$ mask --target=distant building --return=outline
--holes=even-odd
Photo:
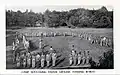
[[[37,22],[36,20],[35,26],[38,27],[43,27],[43,25],[42,21],[38,20]]]

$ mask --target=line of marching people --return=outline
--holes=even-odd
[[[104,36],[94,36],[96,37],[89,38],[89,42],[92,44],[99,44],[101,46],[112,47],[113,43],[112,39]]]
[[[86,33],[83,33],[79,35],[79,38],[83,40],[87,40],[91,43],[89,44],[97,44],[101,46],[112,47],[113,43],[113,42],[112,38],[105,36],[98,35],[100,36],[92,34],[88,33],[90,34]]]
[[[75,32],[44,32],[32,33],[28,33],[30,32],[24,34],[27,36],[36,36],[49,37],[61,36],[65,36],[66,37],[67,36],[78,37],[83,40],[87,40],[90,41],[91,44],[100,44],[101,46],[105,46],[109,47],[112,46],[112,42],[113,43],[111,38],[109,38],[106,36],[99,36],[89,33],[83,32],[79,33]]]
[[[36,53],[38,54],[28,52],[22,53],[24,54],[17,53],[16,60],[16,67],[19,68],[44,68],[46,65],[46,67],[50,67],[52,63],[52,66],[53,68],[56,64],[57,54],[56,56],[56,51],[54,50],[55,51],[45,53],[41,52],[43,53]]]
[[[69,65],[72,66],[86,65],[90,65],[90,62],[89,62],[91,58],[90,53],[89,51],[79,51],[79,53],[78,53],[74,50],[73,49],[69,55]]]

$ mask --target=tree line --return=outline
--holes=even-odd
[[[6,27],[18,26],[21,27],[35,27],[38,22],[39,26],[52,27],[63,27],[61,26],[72,28],[78,27],[81,28],[87,27],[88,28],[113,28],[113,11],[108,11],[106,7],[102,6],[104,7],[99,8],[101,9],[96,10],[92,9],[94,10],[83,9],[85,8],[72,9],[68,11],[51,11],[47,9],[44,13],[36,13],[31,10],[30,11],[26,10],[25,12],[21,12],[20,10],[16,11],[17,12],[10,10],[6,10]]]

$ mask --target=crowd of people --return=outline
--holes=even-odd
[[[40,36],[45,37],[52,37],[61,36],[65,36],[66,37],[67,36],[78,37],[83,40],[87,40],[92,44],[99,44],[101,46],[105,46],[109,47],[112,46],[113,41],[112,38],[110,38],[106,36],[100,36],[90,33],[83,32],[79,33],[75,32],[77,33],[73,32],[39,32],[35,31],[37,32],[29,32],[23,33],[26,35],[24,36],[29,36],[34,37],[32,36],[37,37],[42,37]]]
[[[27,51],[22,53],[17,53],[15,60],[15,62],[13,63],[15,63],[17,68],[44,68],[45,66],[48,67],[52,64],[52,68],[53,67],[56,65],[56,61],[57,57],[56,51],[50,48],[50,51],[48,51],[45,53],[41,52],[40,54],[40,52],[36,53],[32,53]]]
[[[77,53],[73,48],[71,52],[69,55],[69,65],[72,66],[86,65],[90,65],[90,59],[92,58],[90,54],[90,51],[86,50],[87,51],[83,50],[85,51],[80,51]]]
[[[50,62],[54,68],[55,64],[56,66],[57,53],[56,55],[55,49],[54,51],[51,45],[50,48],[48,52],[46,53],[43,52],[43,51],[40,53],[36,53],[38,54],[34,53],[32,55],[30,51],[29,53],[28,47],[29,49],[29,41],[26,40],[25,35],[22,35],[22,41],[24,49],[28,52],[26,52],[22,54],[19,52],[16,54],[12,54],[14,55],[14,59],[13,62],[15,62],[18,69],[19,68],[27,68],[27,67],[31,68],[35,68],[39,66],[39,67],[43,68],[45,66],[49,67],[50,66]],[[73,44],[73,48],[70,54],[69,55],[69,65],[72,66],[81,65],[90,64],[89,62],[91,58],[90,53],[90,51],[86,50],[87,51],[83,50],[85,51],[80,51],[77,53],[75,49],[74,51],[74,46]],[[93,36],[89,34],[85,33],[83,34],[79,34],[79,38],[83,40],[88,40],[91,44],[98,43],[102,46],[110,44],[108,43],[111,42],[107,37],[103,37],[98,39],[93,39],[94,36]],[[13,41],[13,45],[12,49],[15,51],[16,51],[20,42],[18,39],[18,37],[15,41],[14,43]],[[74,37],[78,36],[77,34],[65,32],[64,35],[65,37],[70,35]],[[42,41],[44,40],[40,39],[39,44],[39,49],[43,50],[42,49]],[[47,36],[47,33],[41,33],[41,37]],[[54,36],[58,35],[58,33],[54,33],[52,32],[50,33]]]

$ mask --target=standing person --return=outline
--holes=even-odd
[[[16,60],[16,54],[19,42],[18,37],[17,39],[16,37],[15,42],[12,43],[13,56],[13,62],[16,62],[15,58]]]
[[[39,53],[37,53],[36,58],[36,66],[39,67],[40,65],[40,61],[41,57]]]
[[[14,51],[16,46],[15,45],[14,41],[12,44],[12,50]]]
[[[39,62],[40,60],[40,55],[41,54],[37,53],[36,58],[36,62]]]
[[[75,48],[73,44],[72,46],[72,51],[71,52],[73,57],[75,54]]]
[[[17,47],[20,42],[19,41],[17,37],[15,41],[15,46]]]
[[[42,52],[41,57],[41,68],[43,68],[45,63],[45,56]]]
[[[32,68],[35,68],[36,65],[34,64],[36,64],[35,57],[36,56],[32,55]]]
[[[73,60],[74,61],[73,64],[75,67],[77,60],[77,55],[76,51],[74,51]]]
[[[56,53],[55,50],[52,54],[52,66],[54,67],[56,65],[56,61],[57,55],[56,57]]]
[[[23,59],[23,68],[26,68],[27,63],[26,58],[26,54],[24,52]]]
[[[72,51],[71,52],[73,57],[75,54],[75,49],[73,44],[72,46]]]
[[[86,62],[86,64],[90,64],[89,61],[91,57],[90,58],[90,53],[91,52],[87,51]]]
[[[50,57],[51,59],[49,51],[46,55],[46,57],[47,67],[49,67],[50,63],[50,59],[51,61]]]
[[[75,54],[75,52],[76,51],[72,50],[72,56],[76,55]]]
[[[101,46],[104,46],[106,42],[106,37],[102,37],[101,42]]]
[[[72,65],[73,61],[72,51],[69,55],[69,65]]]
[[[16,59],[16,47],[14,41],[12,44],[13,56],[13,63],[15,63]]]
[[[32,57],[30,52],[28,52],[27,55],[27,66],[28,68],[31,67],[31,62],[32,64],[31,59]]]
[[[43,38],[43,32],[41,32],[41,38]]]
[[[53,51],[53,47],[51,45],[50,47],[50,51],[49,49],[50,55],[52,55]]]
[[[40,39],[39,46],[40,49],[42,49],[42,39]]]
[[[21,62],[20,60],[21,64],[21,67],[23,67],[23,61],[25,56],[24,53],[21,53],[20,56]]]
[[[17,68],[20,68],[20,54],[18,53],[17,52],[16,63]]]
[[[25,35],[22,36],[22,41],[24,46],[24,50],[25,48],[28,52],[29,45],[29,41],[26,40]]]
[[[76,64],[80,65],[82,57],[81,50],[78,54],[78,58],[76,59],[78,59],[78,63]]]
[[[76,52],[73,44],[72,46],[72,51],[71,52],[73,60],[73,65],[77,64],[76,63]]]
[[[82,65],[84,65],[86,60],[85,51],[84,51],[82,55]]]

